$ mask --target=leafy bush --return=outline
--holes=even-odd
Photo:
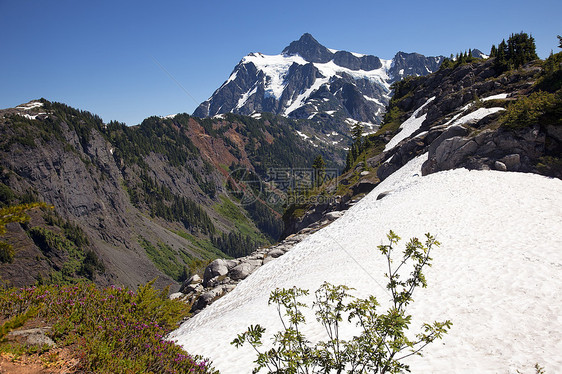
[[[412,294],[418,286],[426,287],[427,283],[422,271],[425,266],[431,266],[430,252],[433,247],[441,244],[427,233],[424,245],[416,238],[411,239],[407,244],[398,266],[392,269],[392,253],[400,238],[391,231],[388,235],[389,245],[382,245],[377,248],[385,257],[388,263],[387,288],[392,293],[392,304],[384,314],[377,311],[379,304],[374,295],[362,300],[349,295],[350,288],[325,283],[315,292],[316,300],[313,305],[317,321],[321,323],[330,340],[311,343],[302,332],[301,326],[307,322],[302,311],[307,305],[298,300],[301,296],[308,295],[309,291],[296,288],[290,289],[278,289],[271,293],[269,303],[277,305],[277,311],[285,328],[273,336],[274,347],[264,353],[259,350],[265,329],[259,325],[252,326],[230,343],[238,347],[248,343],[258,352],[254,374],[265,368],[271,373],[365,373],[399,373],[410,368],[401,361],[410,355],[421,355],[421,350],[430,343],[442,337],[452,325],[451,321],[427,323],[423,324],[422,331],[412,339],[406,336],[412,317],[406,313],[407,306],[413,301]],[[345,314],[349,323],[354,322],[362,332],[349,340],[341,339],[340,334]],[[409,278],[402,281],[399,277],[399,270],[411,264],[412,268]]]
[[[516,129],[522,128],[537,124],[547,125],[549,124],[558,125],[562,125],[562,100],[559,94],[552,94],[540,91],[535,92],[528,96],[521,98],[509,106],[506,111],[501,120],[503,124],[509,128]]]
[[[80,359],[78,371],[102,373],[211,373],[215,372],[207,361],[198,356],[191,356],[173,342],[165,340],[165,336],[187,315],[186,306],[182,302],[167,299],[167,290],[160,291],[153,288],[153,281],[138,288],[136,293],[131,290],[113,287],[99,290],[92,284],[85,283],[62,287],[54,286],[45,286],[17,289],[0,289],[0,318],[12,318],[16,316],[27,316],[30,310],[37,313],[37,317],[53,325],[50,334],[59,347],[70,346],[78,350],[77,355]]]

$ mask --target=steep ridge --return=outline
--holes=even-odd
[[[139,126],[129,127],[116,122],[104,123],[95,115],[42,99],[0,112],[0,206],[32,201],[43,201],[54,206],[54,212],[33,212],[31,221],[26,225],[10,224],[7,241],[16,244],[17,251],[13,262],[0,263],[0,275],[3,281],[20,286],[32,284],[38,281],[70,281],[84,276],[102,284],[121,284],[133,287],[159,276],[158,287],[173,284],[173,288],[214,258],[244,256],[259,246],[276,241],[281,231],[281,203],[266,201],[272,192],[262,192],[255,201],[243,202],[238,191],[246,182],[241,176],[256,175],[255,179],[265,179],[270,168],[311,167],[310,144],[295,133],[302,126],[292,120],[267,114],[254,118],[231,114],[215,119],[198,119],[183,113],[169,118],[149,117]],[[314,150],[337,166],[338,152],[327,145]]]
[[[347,126],[360,122],[374,130],[381,121],[385,107],[391,95],[390,84],[408,75],[426,75],[438,69],[443,57],[426,57],[419,54],[398,52],[392,60],[382,60],[375,56],[328,49],[322,45],[309,34],[304,34],[300,39],[291,43],[278,55],[264,55],[260,53],[252,53],[244,57],[234,69],[227,81],[206,101],[195,110],[194,116],[205,117],[228,112],[250,115],[257,112],[269,112],[301,119],[311,119],[322,123],[324,128],[328,130],[340,122],[347,122]]]

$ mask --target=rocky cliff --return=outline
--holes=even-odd
[[[99,117],[58,103],[39,100],[0,112],[0,206],[32,201],[43,201],[54,206],[54,212],[34,211],[28,224],[10,224],[7,240],[16,247],[16,255],[12,263],[0,263],[0,276],[3,281],[16,285],[26,285],[41,281],[70,281],[85,276],[101,284],[121,284],[132,287],[157,277],[159,286],[171,284],[177,287],[181,281],[214,258],[244,256],[259,246],[275,241],[281,232],[280,203],[266,201],[268,194],[256,194],[255,201],[245,205],[239,193],[248,184],[240,175],[256,175],[256,180],[265,179],[270,168],[309,167],[312,161],[308,143],[295,132],[302,127],[293,120],[269,115],[257,118],[234,115],[202,120],[183,114],[170,118],[150,117],[137,127],[128,127],[117,122],[103,123]],[[339,154],[327,145],[317,147],[318,154],[333,155]]]

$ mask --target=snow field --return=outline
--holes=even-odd
[[[250,347],[238,349],[228,343],[250,325],[260,323],[271,334],[281,328],[274,307],[266,305],[270,291],[278,287],[302,287],[314,291],[325,281],[354,287],[358,296],[374,294],[384,307],[389,300],[383,275],[386,264],[383,257],[376,250],[376,246],[386,242],[386,235],[391,228],[402,238],[399,249],[413,236],[421,238],[429,231],[443,244],[433,252],[433,266],[425,271],[429,288],[417,290],[410,311],[413,316],[412,336],[422,322],[451,319],[454,325],[445,338],[427,347],[423,358],[408,357],[413,373],[517,373],[534,373],[534,364],[539,363],[549,373],[555,373],[562,365],[562,263],[562,245],[559,234],[562,230],[562,181],[531,174],[458,169],[421,177],[420,168],[427,154],[413,160],[388,178],[338,220],[304,240],[283,256],[265,265],[239,284],[237,288],[186,322],[170,336],[190,352],[209,357],[222,373],[250,373],[256,355]],[[309,315],[305,333],[311,340],[324,338],[322,327]],[[378,194],[389,191],[387,196],[377,201]],[[351,326],[343,333],[350,334],[355,330]]]

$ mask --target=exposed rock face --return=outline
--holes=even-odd
[[[444,59],[444,56],[432,57],[427,57],[417,53],[412,53],[398,52],[394,57],[392,61],[392,66],[389,71],[390,75],[393,77],[393,81],[401,80],[403,78],[407,76],[423,76],[438,70]]]
[[[442,141],[435,147],[429,146],[429,159],[423,166],[422,171],[424,175],[439,171],[463,167],[470,169],[493,169],[503,171],[513,171],[532,172],[535,168],[537,159],[544,154],[546,134],[540,132],[539,127],[530,127],[516,132],[510,131],[486,131],[474,137],[466,136],[452,136]]]
[[[325,47],[316,41],[309,33],[304,33],[298,41],[291,42],[289,46],[284,49],[282,53],[288,55],[299,55],[309,62],[325,63],[332,59],[333,53]]]

